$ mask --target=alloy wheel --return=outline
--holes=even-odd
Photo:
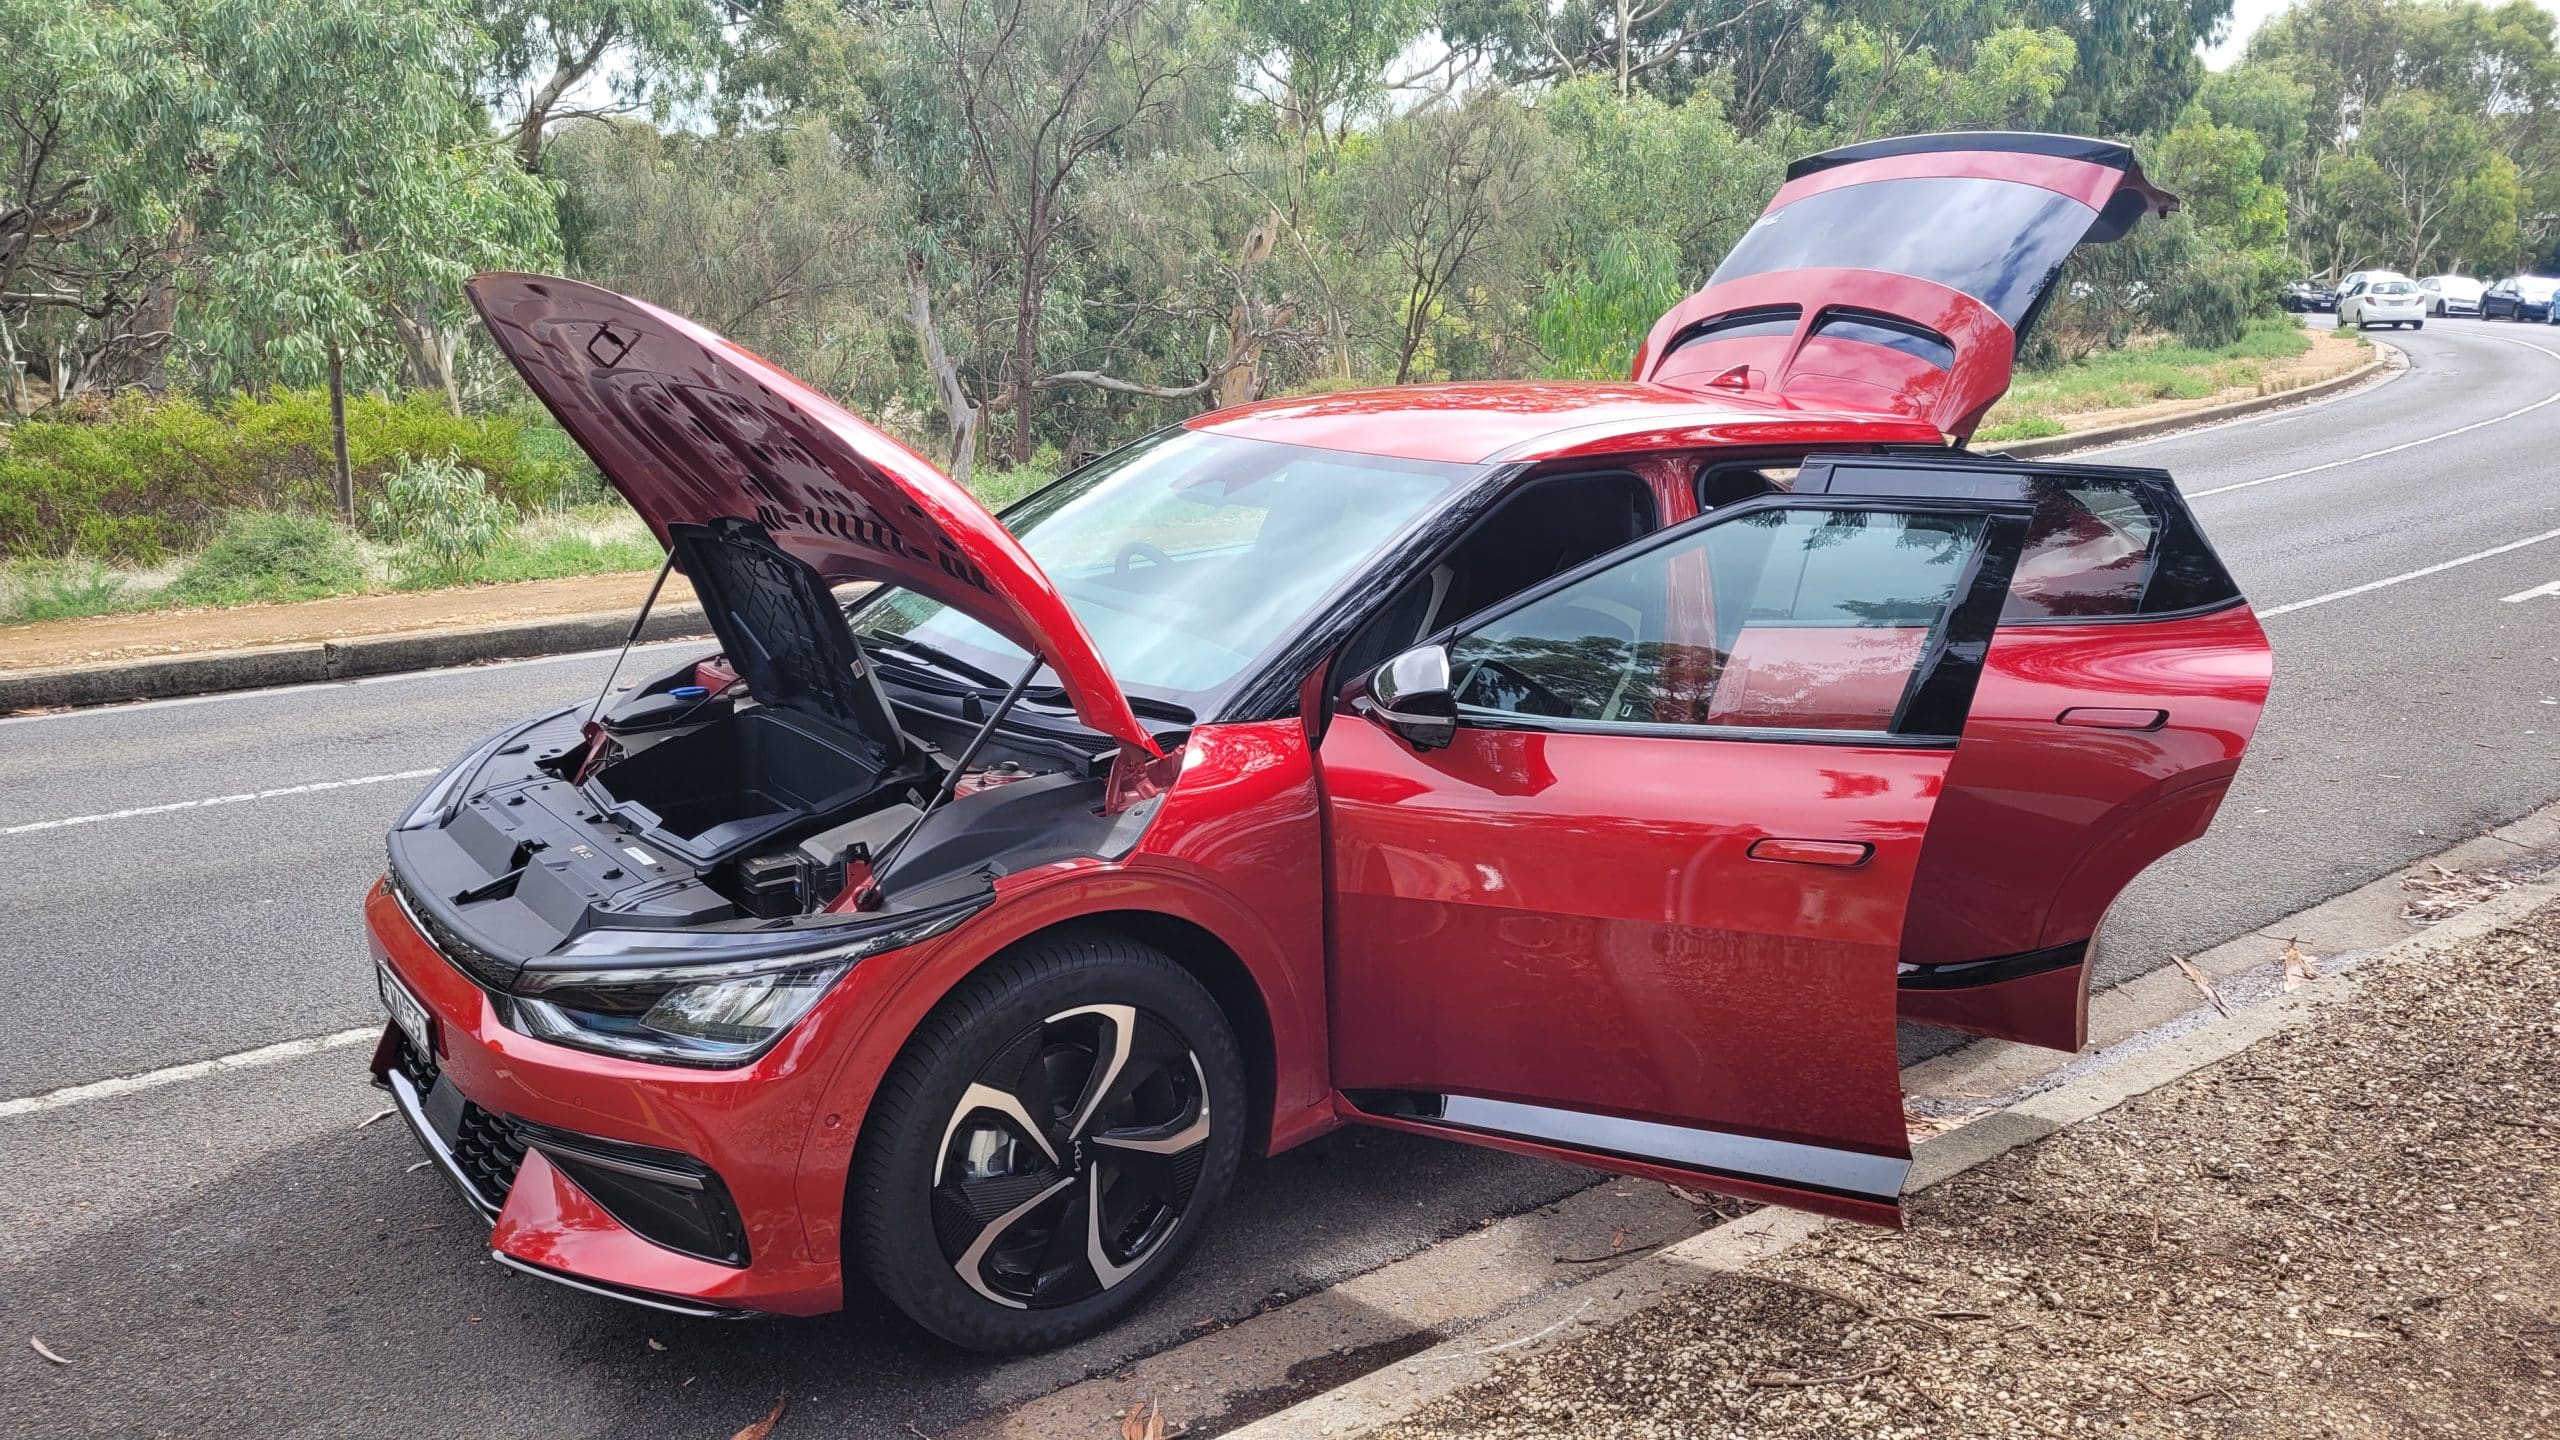
[[[933,1228],[944,1258],[974,1292],[1007,1308],[1040,1309],[1073,1303],[1114,1288],[1146,1266],[1174,1234],[1198,1186],[1211,1132],[1208,1086],[1198,1055],[1170,1022],[1148,1010],[1125,1004],[1090,1004],[1061,1011],[1019,1033],[1001,1047],[967,1087],[943,1127],[930,1181]]]

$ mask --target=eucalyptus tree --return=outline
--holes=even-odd
[[[457,401],[451,333],[461,305],[459,284],[473,269],[543,260],[557,253],[549,194],[510,160],[466,90],[474,30],[448,0],[54,0],[81,9],[101,76],[85,90],[77,113],[106,159],[89,178],[101,203],[147,234],[180,229],[187,258],[179,280],[177,327],[219,382],[328,380],[337,431],[339,508],[350,519],[354,501],[343,436],[343,396],[350,377],[434,384]]]

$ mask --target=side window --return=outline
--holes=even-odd
[[[2238,588],[2183,508],[2133,476],[2065,473],[2033,476],[2028,484],[2036,507],[2025,550],[2018,566],[2002,618],[2005,623],[2175,614],[2238,600]]]
[[[1972,571],[1987,525],[1978,515],[1808,507],[1754,511],[1707,527],[1555,591],[1453,639],[1449,650],[1461,714],[1496,722],[1505,716],[1740,730],[1781,729],[1889,733]]]

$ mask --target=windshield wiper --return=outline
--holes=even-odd
[[[929,643],[904,636],[887,636],[856,632],[858,640],[868,648],[912,659],[1001,693],[1011,687],[1012,681],[961,659]]]

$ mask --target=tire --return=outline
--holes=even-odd
[[[2410,327],[2413,330],[2422,330],[2425,322],[2421,319],[2420,321],[2411,322]]]
[[[1080,928],[1030,940],[965,981],[923,1021],[887,1074],[865,1120],[847,1192],[847,1255],[886,1298],[924,1329],[969,1350],[1015,1354],[1069,1344],[1109,1327],[1180,1269],[1234,1177],[1248,1123],[1248,1101],[1240,1049],[1218,1005],[1198,981],[1160,950],[1110,930]]]

